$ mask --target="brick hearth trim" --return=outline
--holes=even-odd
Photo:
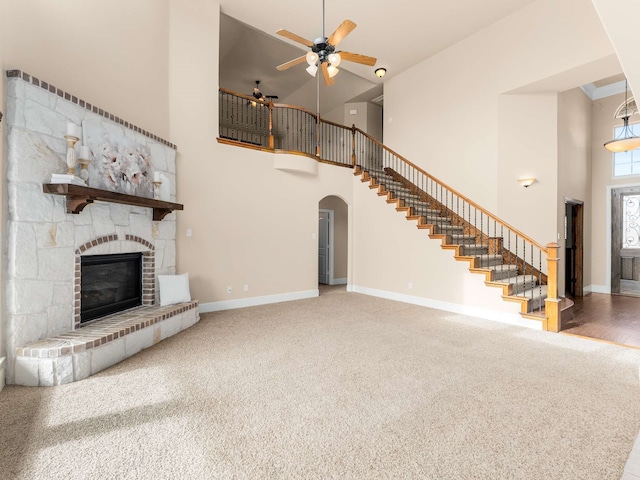
[[[138,236],[129,234],[125,234],[125,240],[139,243],[149,250],[142,252],[142,306],[152,306],[155,302],[155,247],[147,240]],[[94,247],[106,243],[120,240],[118,233],[95,238],[78,247],[75,252],[74,291],[74,299],[73,318],[74,330],[84,329],[88,326],[81,327],[81,260],[82,254]]]
[[[170,318],[198,307],[198,300],[189,302],[161,307],[138,307],[124,312],[120,312],[107,316],[92,324],[81,329],[31,343],[16,349],[16,355],[20,356],[40,358],[54,358],[82,352],[111,342],[134,332],[151,326]]]
[[[121,125],[167,146],[177,151],[177,146],[139,127],[87,102],[48,83],[20,70],[7,70],[6,73],[7,78],[19,78],[33,85],[44,89],[89,111],[97,114],[103,117]]]

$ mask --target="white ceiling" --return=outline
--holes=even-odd
[[[378,59],[377,65],[387,69],[385,81],[429,57],[530,4],[536,0],[398,0],[382,2],[367,0],[326,0],[326,37],[347,17],[358,25],[340,44],[340,50],[372,56]],[[282,72],[275,70],[276,66],[307,53],[305,47],[275,34],[278,29],[285,29],[312,41],[322,34],[322,0],[274,0],[257,4],[254,0],[221,0],[220,86],[235,91],[250,94],[257,79],[261,81],[261,91],[267,95],[278,95],[280,102],[299,105],[316,112],[317,81],[305,72],[305,64],[300,64]],[[375,68],[343,61],[334,86],[326,87],[320,82],[320,110],[322,114],[329,112],[346,102],[371,100],[382,95],[382,80],[373,75]]]

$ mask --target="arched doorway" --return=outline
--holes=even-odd
[[[318,222],[318,285],[346,285],[348,269],[348,205],[341,198],[332,195],[323,198],[319,203]]]

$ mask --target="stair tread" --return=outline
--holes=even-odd
[[[491,285],[500,284],[505,285],[509,294],[503,297],[506,300],[521,302],[522,309],[527,311],[524,316],[544,311],[544,301],[547,296],[547,285],[540,285],[536,276],[519,274],[517,265],[503,263],[504,259],[501,253],[489,253],[489,244],[481,241],[474,235],[465,234],[465,227],[451,222],[446,216],[441,216],[441,210],[431,208],[430,202],[425,200],[424,193],[418,194],[416,188],[403,181],[397,180],[383,169],[375,168],[363,168],[363,181],[370,179],[372,188],[380,187],[378,195],[387,195],[387,203],[395,203],[396,210],[406,212],[408,219],[421,219],[417,228],[431,228],[431,238],[440,238],[444,247],[449,249],[460,247],[457,251],[466,260],[471,262],[471,270],[477,273],[484,272],[487,279],[491,278]]]

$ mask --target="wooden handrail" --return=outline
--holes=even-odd
[[[269,105],[269,101],[264,101],[256,98],[251,95],[242,94],[235,92],[222,88],[221,87],[218,91],[224,93],[238,97],[267,106]]]
[[[501,219],[439,179],[428,173],[423,169],[388,147],[383,144],[362,130],[354,126],[350,127],[320,118],[320,123],[324,123],[347,130],[350,130],[354,140],[356,133],[359,133],[412,168],[419,172],[460,198],[476,209],[502,225],[513,233],[536,247],[546,254],[548,253],[547,248],[543,246],[505,221]],[[219,88],[220,92],[235,96],[266,105],[272,110],[274,108],[285,108],[297,110],[305,113],[318,120],[318,115],[304,108],[292,105],[262,101],[252,96],[241,94],[223,88]],[[356,160],[354,157],[353,161],[355,167]],[[331,162],[328,158],[323,160]],[[283,149],[278,151],[285,152]]]
[[[435,182],[439,184],[475,208],[502,225],[518,236],[535,246],[545,253],[547,253],[547,249],[534,240],[506,222],[479,205],[475,202],[424,170],[369,135],[367,133],[356,127],[353,131],[358,132],[382,148]]]
[[[273,106],[275,108],[284,108],[296,110],[306,113],[316,119],[317,119],[317,114],[313,113],[310,111],[304,108],[287,104],[274,103]]]

